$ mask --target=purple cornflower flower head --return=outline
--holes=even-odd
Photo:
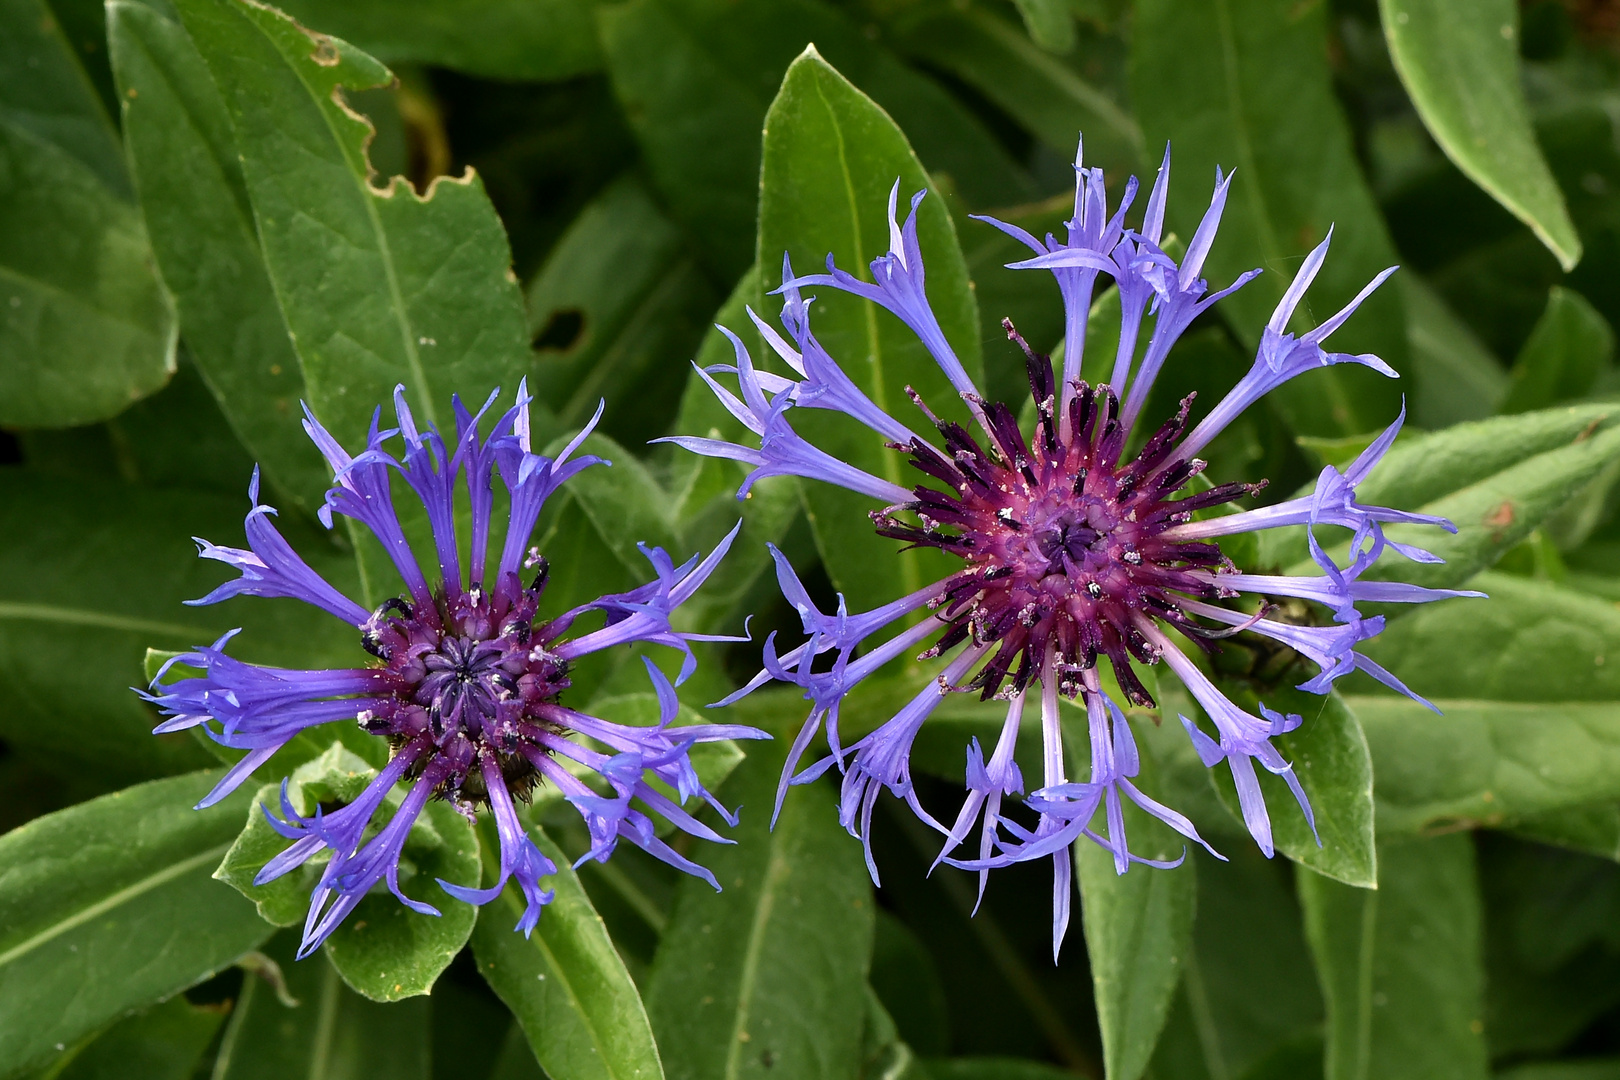
[[[891,229],[893,250],[872,264],[874,286],[832,267],[827,275],[784,276],[782,323],[794,345],[753,316],[765,339],[801,380],[761,372],[735,335],[736,365],[701,372],[726,407],[766,445],[756,448],[684,436],[671,440],[696,452],[752,462],[758,475],[789,474],[844,486],[879,501],[870,515],[879,534],[958,556],[963,565],[949,576],[876,610],[852,613],[843,597],[832,615],[819,611],[782,555],[775,553],[782,592],[802,616],[807,641],[783,654],[767,639],[764,670],[728,702],[774,679],[800,685],[813,707],[788,756],[780,792],[838,767],[843,773],[841,820],[864,844],[874,880],[868,828],[875,799],[885,787],[946,837],[938,859],[980,873],[1018,861],[1050,857],[1054,864],[1054,955],[1068,923],[1071,843],[1084,836],[1107,848],[1121,874],[1135,861],[1123,830],[1125,799],[1207,849],[1190,820],[1150,798],[1134,783],[1141,763],[1122,705],[1156,706],[1132,664],[1163,664],[1179,677],[1212,723],[1214,735],[1182,718],[1201,760],[1231,770],[1247,829],[1267,856],[1274,854],[1273,831],[1254,763],[1284,780],[1314,830],[1314,815],[1304,788],[1272,740],[1301,726],[1301,717],[1260,705],[1256,716],[1231,702],[1169,635],[1170,629],[1207,652],[1218,639],[1247,630],[1290,645],[1322,669],[1303,689],[1326,694],[1334,680],[1358,668],[1409,694],[1396,678],[1354,650],[1383,627],[1381,617],[1361,618],[1357,602],[1424,602],[1463,593],[1361,579],[1387,546],[1420,561],[1435,556],[1386,539],[1382,526],[1397,522],[1452,527],[1441,519],[1362,504],[1355,491],[1399,433],[1399,420],[1346,470],[1324,469],[1314,494],[1267,508],[1203,519],[1202,513],[1258,492],[1261,484],[1227,483],[1186,491],[1207,465],[1194,455],[1260,396],[1305,370],[1349,361],[1394,376],[1378,357],[1327,351],[1324,342],[1391,271],[1385,271],[1330,320],[1297,337],[1286,328],[1327,253],[1327,240],[1306,259],[1268,324],[1250,372],[1188,433],[1192,396],[1157,430],[1136,432],[1139,416],[1172,345],[1197,316],[1259,272],[1213,292],[1201,272],[1216,235],[1231,179],[1218,173],[1211,203],[1179,264],[1160,246],[1170,161],[1167,149],[1138,231],[1124,225],[1135,180],[1110,216],[1100,172],[1076,163],[1076,203],[1066,242],[991,221],[1036,252],[1013,268],[1050,270],[1061,286],[1068,327],[1062,377],[1004,321],[1023,351],[1037,420],[1027,438],[1009,405],[984,401],[940,336],[926,296],[914,214]],[[814,340],[801,288],[826,285],[879,302],[919,335],[967,404],[979,431],[937,418],[914,392],[911,398],[941,437],[937,445],[879,411]],[[929,815],[913,791],[908,755],[919,730],[947,694],[964,690],[1009,701],[1007,720],[988,760],[976,740],[966,751],[967,798],[949,826]],[[792,432],[793,410],[827,399],[907,454],[923,480],[909,491],[822,454]],[[890,660],[927,644],[917,659],[945,658],[942,670],[895,716],[852,744],[838,737],[839,705],[851,689]],[[1321,576],[1269,577],[1239,573],[1214,541],[1224,535],[1305,525]],[[1107,384],[1090,385],[1080,377],[1085,321],[1099,275],[1112,279],[1121,293],[1122,329]],[[1337,625],[1303,628],[1221,605],[1243,593],[1304,598],[1329,607]],[[1084,703],[1089,731],[1090,779],[1067,776],[1059,711],[1064,697]],[[1020,774],[1012,753],[1027,702],[1039,702],[1043,771],[1037,782]],[[1350,564],[1342,569],[1325,554],[1314,534],[1329,525],[1353,531]],[[1034,827],[1007,818],[1003,804],[1026,790]],[[819,728],[830,753],[801,772],[798,764]],[[1125,701],[1110,698],[1098,666],[1106,660]],[[712,378],[723,371],[738,378],[739,395]],[[977,854],[955,855],[978,826]],[[1139,337],[1150,316],[1151,334],[1138,362]]]
[[[495,394],[475,417],[456,400],[453,443],[433,428],[419,430],[400,390],[395,395],[398,429],[383,430],[378,408],[363,452],[351,457],[306,409],[305,429],[334,469],[334,482],[319,516],[331,528],[333,512],[361,521],[382,543],[408,590],[369,612],[324,581],[288,544],[270,520],[276,511],[258,503],[259,473],[251,480],[246,551],[197,540],[201,555],[234,566],[242,574],[195,603],[211,603],[240,593],[300,598],[353,625],[372,664],[349,669],[291,670],[245,664],[224,651],[235,632],[173,659],[204,673],[164,685],[162,671],[144,696],[166,714],[158,733],[200,726],[217,743],[247,752],[198,806],[220,801],[302,730],[325,723],[352,722],[389,743],[389,762],[352,803],[332,811],[299,816],[283,789],[281,820],[264,810],[272,827],[293,842],[254,879],[262,885],[328,852],[306,921],[300,955],[309,955],[379,881],[412,910],[437,916],[434,907],[402,894],[397,878],[400,855],[411,827],[430,798],[447,799],[470,818],[481,805],[492,812],[500,845],[499,878],[488,890],[439,881],[450,896],[481,906],[516,879],[528,902],[516,928],[530,933],[553,894],[539,880],[558,871],[530,838],[515,808],[540,783],[551,782],[585,819],[593,846],[582,859],[607,860],[621,838],[719,888],[712,875],[658,838],[649,811],[695,837],[730,843],[681,807],[693,796],[715,807],[729,824],[736,821],[703,786],[687,755],[694,743],[767,737],[756,728],[715,724],[670,726],[679,708],[673,683],[644,657],[662,712],[654,726],[629,726],[590,716],[561,704],[573,661],[604,649],[643,641],[682,652],[681,682],[695,667],[690,641],[742,640],[681,632],[670,623],[675,610],[711,575],[736,535],[734,530],[707,558],[677,566],[662,549],[641,547],[656,575],[651,582],[625,594],[608,595],[547,620],[538,613],[550,566],[528,543],[546,498],[573,475],[603,459],[573,456],[596,420],[552,459],[533,451],[525,386],[484,440],[479,425]],[[391,479],[397,471],[425,509],[438,564],[430,579],[416,560],[393,507]],[[487,565],[496,472],[510,495],[510,515],[496,566]],[[471,511],[465,582],[456,524],[457,484],[464,486]],[[378,831],[370,827],[392,788],[409,785],[400,806]],[[575,623],[593,611],[605,615],[602,628],[569,637]],[[648,783],[655,778],[677,791],[679,803]],[[384,446],[398,434],[405,452],[397,458]],[[580,778],[594,772],[609,796]]]

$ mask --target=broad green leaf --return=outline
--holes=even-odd
[[[611,184],[584,209],[558,242],[527,291],[529,331],[539,348],[532,389],[538,399],[549,403],[563,425],[574,429],[586,423],[601,401],[607,401],[601,430],[639,449],[652,434],[664,431],[690,369],[683,362],[703,336],[705,325],[695,314],[710,312],[717,300],[683,234],[658,208],[639,181],[627,176]]]
[[[1358,488],[1358,499],[1365,503],[1412,509],[1448,496],[1542,454],[1585,441],[1612,426],[1612,418],[1620,418],[1620,405],[1599,404],[1565,406],[1512,417],[1491,418],[1457,425],[1431,435],[1401,441]]]
[[[1085,80],[1066,64],[1040,50],[1010,22],[981,7],[918,6],[913,12],[901,8],[897,29],[900,45],[915,58],[944,67],[990,99],[1056,152],[1067,157],[1074,153],[1077,135],[1084,134],[1087,163],[1101,165],[1113,173],[1142,168],[1142,134],[1134,118],[1105,93]]]
[[[1537,144],[1523,92],[1517,50],[1517,7],[1509,0],[1380,0],[1380,12],[1393,64],[1426,127],[1450,159],[1469,177],[1534,232],[1568,272],[1581,260],[1582,246],[1560,191]]]
[[[266,267],[301,362],[309,405],[341,442],[359,444],[376,407],[389,401],[396,383],[405,385],[420,422],[450,426],[452,392],[478,403],[496,384],[512,389],[530,365],[523,309],[504,233],[475,173],[440,178],[421,196],[399,177],[382,188],[373,183],[364,149],[373,127],[345,104],[343,94],[386,84],[392,76],[382,65],[343,42],[307,31],[274,9],[232,0],[179,0],[176,7],[205,61],[231,116]]]
[[[1326,1080],[1403,1080],[1440,1076],[1484,1080],[1489,1074],[1484,1033],[1482,916],[1472,838],[1466,834],[1380,845],[1378,889],[1353,889],[1301,868],[1298,883],[1308,936],[1328,1007]]]
[[[177,651],[212,642],[233,627],[245,627],[228,649],[243,660],[300,667],[356,664],[365,658],[351,627],[299,601],[239,598],[211,607],[187,607],[181,601],[201,597],[231,575],[216,563],[198,558],[189,536],[203,536],[219,544],[240,545],[248,501],[175,490],[151,490],[114,482],[73,481],[9,467],[0,475],[0,637],[0,670],[12,694],[0,718],[0,739],[42,754],[58,768],[87,773],[108,784],[128,783],[206,766],[214,759],[199,751],[188,735],[152,736],[158,716],[129,689],[143,681],[143,659],[149,645]],[[344,590],[353,585],[353,563],[291,517],[281,527],[313,566]]]
[[[281,988],[251,971],[245,978],[212,1073],[212,1080],[282,1080],[289,1077],[309,1077],[321,1080],[369,1080],[378,1076],[398,1080],[427,1080],[429,1073],[428,1032],[428,1001],[414,999],[386,1005],[370,1001],[349,989],[331,964],[321,954],[296,962],[297,933],[285,932],[274,937],[265,949],[272,973],[285,982]]]
[[[412,62],[457,70],[494,79],[529,80],[561,80],[596,71],[601,63],[589,0],[408,0],[404,3],[366,2],[326,4],[313,0],[291,0],[278,6],[308,26],[352,42],[386,62]]]
[[[935,83],[869,40],[862,27],[831,5],[815,0],[635,0],[600,8],[598,16],[609,73],[666,206],[691,233],[711,270],[725,281],[743,272],[756,254],[752,240],[760,194],[760,133],[769,105],[790,63],[810,42],[905,128],[928,168],[951,178],[953,190],[973,205],[1011,205],[1035,196],[1035,187],[976,116]],[[763,264],[772,279],[780,265],[779,250]],[[894,175],[882,182],[885,195]],[[818,269],[825,250],[811,264]]]
[[[1416,428],[1439,429],[1465,421],[1484,419],[1496,412],[1506,393],[1508,381],[1498,361],[1428,283],[1414,273],[1398,275],[1407,311],[1407,334],[1410,359],[1410,384],[1407,388],[1410,421]]]
[[[1197,894],[1197,871],[1186,840],[1125,799],[1125,830],[1133,853],[1147,859],[1171,861],[1188,856],[1182,866],[1168,871],[1140,865],[1118,875],[1112,854],[1086,838],[1076,842],[1075,849],[1087,949],[1108,1080],[1137,1080],[1147,1068],[1191,949]],[[1138,744],[1145,771],[1136,783],[1151,797],[1162,797],[1147,746]]]
[[[1615,336],[1607,321],[1583,296],[1560,285],[1549,291],[1547,306],[1515,361],[1509,390],[1503,401],[1502,412],[1517,413],[1553,406],[1567,400],[1585,396],[1610,367],[1615,347]]]
[[[901,132],[888,115],[810,49],[791,66],[767,118],[760,186],[759,266],[766,287],[779,283],[783,251],[800,273],[812,272],[832,253],[840,267],[869,280],[868,263],[889,249],[886,196],[898,179],[902,197],[931,185]],[[920,418],[906,399],[906,387],[914,387],[941,416],[960,416],[958,397],[919,341],[896,318],[863,300],[827,290],[821,290],[812,321],[819,341],[878,407],[911,423]],[[814,481],[802,484],[812,528],[832,582],[862,610],[898,597],[944,575],[944,560],[927,559],[924,552],[898,553],[896,543],[876,535],[867,516],[873,499]],[[949,216],[938,195],[930,195],[918,209],[919,242],[928,266],[929,297],[946,335],[972,378],[980,376],[977,309]],[[907,486],[913,483],[898,455],[884,449],[881,437],[848,418],[815,409],[793,416],[797,430],[822,449],[873,474]]]
[[[446,895],[435,879],[471,886],[479,879],[479,840],[471,823],[446,801],[430,801],[407,837],[401,860],[402,867],[414,870],[414,875],[401,874],[401,888],[415,899],[428,901],[442,913],[439,918],[412,912],[385,890],[368,894],[327,940],[323,948],[328,959],[349,986],[374,1001],[390,1002],[431,992],[434,982],[469,940],[478,913],[471,905]]]
[[[1610,802],[1526,816],[1509,830],[1514,835],[1540,843],[1586,853],[1613,861],[1620,861],[1620,802]]]
[[[7,0],[0,8],[0,24],[6,31],[0,38],[0,122],[36,137],[40,143],[50,144],[83,164],[108,192],[128,202],[132,192],[121,154],[117,135],[86,71],[51,8],[38,0]]]
[[[1364,647],[1365,653],[1397,674],[1418,693],[1431,697],[1541,703],[1561,701],[1613,701],[1620,698],[1620,612],[1613,604],[1568,588],[1500,573],[1483,573],[1470,583],[1490,596],[1489,602],[1461,599],[1426,605],[1394,623]]]
[[[1014,0],[1014,4],[1023,20],[1030,38],[1037,44],[1048,51],[1061,54],[1071,50],[1075,44],[1074,14],[1067,0]]]
[[[102,1033],[76,1054],[53,1076],[53,1080],[122,1080],[133,1076],[148,1080],[190,1080],[224,1017],[221,1010],[194,1006],[178,994],[164,1003],[122,1019]]]
[[[648,1010],[670,1080],[737,1080],[742,1077],[829,1078],[851,1076],[860,1058],[867,969],[873,930],[873,899],[859,845],[840,829],[828,787],[814,784],[792,790],[773,831],[769,819],[786,746],[781,741],[755,746],[719,795],[728,806],[742,806],[741,825],[730,835],[736,846],[710,847],[701,854],[725,891],[718,893],[699,879],[684,880],[647,983]]]
[[[68,427],[103,420],[164,385],[175,369],[176,327],[171,303],[152,266],[152,254],[131,194],[118,140],[93,87],[43,0],[6,0],[0,7],[0,299],[0,354],[8,359],[0,371],[0,425],[24,428]]]
[[[1349,698],[1365,729],[1377,780],[1377,820],[1380,836],[1393,836],[1479,826],[1506,827],[1523,818],[1620,799],[1620,708],[1610,702],[1525,703],[1438,699],[1439,717],[1413,702],[1391,696]]]
[[[557,896],[547,905],[533,934],[527,938],[513,930],[524,911],[525,902],[515,882],[480,911],[472,943],[480,972],[512,1011],[545,1073],[560,1080],[662,1080],[664,1073],[641,998],[603,924],[561,850],[537,827],[529,833],[559,872],[541,882]],[[492,880],[497,853],[495,843],[485,844],[486,878]]]
[[[1335,880],[1363,888],[1374,888],[1377,877],[1374,837],[1373,762],[1369,755],[1369,742],[1358,721],[1359,711],[1337,693],[1323,697],[1282,686],[1267,691],[1258,699],[1271,709],[1300,714],[1304,719],[1301,728],[1271,740],[1286,761],[1290,761],[1315,813],[1315,836],[1285,782],[1257,765],[1256,772],[1268,807],[1276,848],[1289,858]],[[1228,810],[1242,820],[1236,791],[1228,768],[1218,764],[1209,774]],[[1225,688],[1234,701],[1252,710],[1256,700],[1253,691],[1227,683]]]
[[[1132,38],[1132,88],[1150,159],[1156,161],[1167,138],[1175,151],[1167,219],[1182,236],[1191,237],[1208,204],[1216,165],[1235,173],[1219,235],[1204,267],[1213,287],[1222,287],[1250,268],[1263,267],[1267,273],[1221,304],[1235,332],[1251,349],[1303,256],[1336,225],[1333,248],[1291,328],[1299,333],[1334,313],[1397,257],[1356,161],[1347,128],[1331,84],[1326,45],[1326,9],[1320,5],[1290,7],[1267,0],[1218,0],[1190,6],[1170,0],[1147,0],[1136,7]],[[1297,432],[1319,435],[1359,433],[1386,425],[1399,407],[1400,385],[1360,366],[1344,365],[1300,376],[1270,396]],[[1386,286],[1329,340],[1334,351],[1375,352],[1400,372],[1407,352],[1400,291]]]
[[[119,89],[129,155],[154,253],[184,323],[187,346],[231,425],[274,484],[308,509],[318,506],[329,477],[299,423],[299,401],[306,396],[302,370],[263,260],[230,116],[200,53],[180,23],[145,3],[121,0],[107,6],[109,46]]]
[[[1181,989],[1152,1063],[1154,1077],[1244,1078],[1320,1029],[1323,1007],[1308,957],[1288,864],[1264,859],[1251,845],[1222,850],[1232,859],[1226,863],[1198,853],[1198,917]]]
[[[40,1063],[130,1009],[158,1000],[208,977],[265,939],[270,929],[247,902],[208,875],[239,829],[247,798],[241,793],[203,812],[192,808],[220,777],[205,771],[144,784],[40,818],[0,837],[0,1070],[12,1071]]]
[[[1485,568],[1599,480],[1620,456],[1620,428],[1609,428],[1588,434],[1585,429],[1566,445],[1538,454],[1422,507],[1423,512],[1443,516],[1458,526],[1455,535],[1431,527],[1397,526],[1389,530],[1390,538],[1424,547],[1442,559],[1444,563],[1416,563],[1401,559],[1384,559],[1368,574],[1434,587],[1455,587]],[[1364,503],[1375,501],[1364,492],[1358,496]],[[1445,435],[1418,444],[1427,445]]]

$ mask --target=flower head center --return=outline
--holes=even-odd
[[[565,664],[544,647],[565,629],[548,623],[536,628],[534,621],[544,575],[526,590],[513,577],[491,591],[476,588],[427,606],[394,599],[382,605],[363,629],[362,641],[390,673],[392,690],[388,704],[360,717],[366,729],[402,743],[426,735],[442,756],[469,767],[455,770],[455,796],[476,801],[486,794],[474,762],[494,754],[510,785],[532,782],[535,770],[530,759],[558,724],[546,715],[569,684]]]
[[[1159,656],[1144,630],[1154,618],[1190,625],[1175,594],[1212,598],[1218,595],[1209,573],[1227,565],[1216,544],[1170,540],[1162,534],[1196,510],[1249,493],[1251,486],[1237,483],[1185,498],[1174,498],[1203,468],[1203,461],[1178,459],[1173,451],[1187,418],[1192,398],[1145,445],[1136,459],[1120,464],[1125,441],[1116,398],[1108,387],[1077,384],[1062,424],[1054,414],[1053,374],[1048,358],[1031,353],[1030,381],[1039,416],[1032,440],[1026,441],[1007,405],[982,403],[989,444],[983,447],[958,425],[937,421],[950,456],[918,440],[909,445],[914,466],[954,490],[919,485],[914,502],[874,515],[879,533],[958,554],[967,565],[949,581],[937,604],[937,616],[953,626],[926,655],[938,655],[968,638],[1000,647],[969,685],[987,697],[1020,693],[1051,655],[1066,694],[1078,694],[1082,675],[1106,655],[1129,699],[1142,705],[1153,701],[1130,669],[1130,660],[1153,664]],[[901,508],[914,514],[920,525],[894,516]]]

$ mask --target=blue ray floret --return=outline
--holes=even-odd
[[[241,573],[195,603],[211,603],[239,594],[299,598],[352,625],[372,665],[334,670],[287,670],[243,663],[224,651],[237,630],[171,660],[204,672],[166,684],[167,664],[144,696],[166,715],[157,732],[200,727],[220,745],[247,752],[198,806],[218,803],[300,732],[325,723],[350,722],[389,742],[389,761],[354,801],[333,811],[301,816],[282,790],[281,817],[264,815],[292,844],[258,873],[256,883],[271,881],[324,854],[328,859],[314,890],[299,955],[315,950],[373,887],[383,884],[412,910],[437,915],[435,908],[400,891],[398,861],[412,826],[430,798],[448,799],[470,818],[483,805],[493,814],[500,850],[498,879],[486,890],[439,881],[452,897],[481,906],[515,880],[527,901],[517,927],[528,935],[553,895],[540,881],[558,870],[528,835],[515,806],[539,783],[553,783],[584,817],[592,842],[584,859],[607,860],[621,838],[719,888],[712,875],[658,837],[650,812],[690,835],[730,843],[681,806],[695,797],[736,823],[701,782],[687,753],[695,743],[766,736],[750,726],[714,724],[672,725],[679,708],[673,683],[644,657],[661,712],[657,725],[632,726],[599,719],[561,704],[572,662],[602,650],[639,643],[675,648],[683,658],[677,684],[695,669],[691,641],[741,640],[682,632],[670,620],[724,558],[736,529],[707,556],[677,566],[663,549],[642,547],[656,576],[648,584],[545,618],[538,613],[550,566],[528,543],[546,499],[571,477],[603,459],[575,454],[596,420],[552,459],[533,451],[527,391],[520,386],[517,404],[497,419],[487,440],[479,428],[496,395],[474,416],[456,400],[454,440],[419,429],[400,389],[394,402],[398,428],[384,431],[377,409],[363,452],[352,456],[306,411],[305,428],[335,473],[319,517],[330,529],[334,513],[356,519],[377,537],[405,583],[406,593],[369,612],[326,582],[296,554],[272,523],[274,509],[260,504],[257,470],[249,487],[248,550],[197,541],[202,556],[224,562]],[[425,510],[437,567],[425,574],[394,510],[392,477],[397,472]],[[510,513],[493,573],[487,572],[497,473],[509,496]],[[465,566],[457,528],[457,488],[465,488],[470,515]],[[376,820],[391,790],[407,784],[402,802],[385,823]],[[595,614],[604,626],[568,636]],[[675,789],[679,802],[650,784],[653,779]],[[398,435],[405,447],[399,458],[386,447]]]
[[[1344,308],[1303,334],[1287,329],[1326,257],[1332,234],[1305,259],[1265,328],[1251,370],[1189,431],[1192,396],[1159,429],[1137,429],[1140,415],[1171,348],[1196,317],[1260,273],[1254,270],[1213,292],[1202,270],[1216,237],[1232,178],[1217,171],[1212,200],[1179,262],[1162,247],[1170,158],[1167,147],[1138,230],[1125,219],[1138,188],[1134,177],[1110,215],[1101,171],[1076,161],[1076,206],[1063,241],[985,218],[1035,253],[1012,268],[1048,270],[1056,277],[1065,306],[1066,338],[1061,373],[1003,322],[1024,352],[1036,419],[1026,436],[1008,405],[984,401],[947,342],[927,301],[916,220],[920,191],[903,225],[894,218],[899,186],[890,194],[891,250],[873,262],[868,282],[829,262],[827,273],[798,276],[784,263],[782,335],[749,311],[763,339],[797,378],[760,369],[734,334],[735,363],[699,372],[727,409],[762,441],[760,447],[682,436],[670,440],[696,452],[753,464],[744,489],[758,476],[784,474],[835,484],[878,500],[871,517],[879,534],[960,557],[962,568],[900,600],[867,612],[819,611],[784,557],[775,552],[782,593],[802,616],[807,641],[783,653],[767,638],[762,672],[728,701],[775,679],[801,686],[813,707],[790,752],[777,796],[836,767],[843,771],[841,820],[868,847],[874,801],[885,787],[946,836],[939,860],[980,872],[1039,857],[1054,860],[1054,953],[1069,921],[1071,844],[1083,836],[1107,848],[1121,874],[1135,861],[1123,831],[1125,799],[1207,849],[1190,820],[1148,797],[1134,782],[1141,762],[1121,705],[1156,705],[1132,665],[1164,664],[1186,685],[1214,732],[1181,718],[1206,767],[1224,762],[1232,774],[1247,829],[1267,856],[1274,852],[1271,823],[1255,764],[1284,780],[1314,831],[1314,814],[1306,790],[1273,741],[1303,721],[1260,704],[1257,716],[1233,704],[1168,634],[1172,630],[1205,651],[1235,632],[1259,633],[1294,649],[1320,669],[1301,689],[1325,694],[1337,678],[1359,669],[1410,695],[1398,679],[1355,650],[1383,627],[1382,617],[1363,618],[1356,605],[1476,595],[1362,578],[1387,548],[1420,562],[1434,555],[1385,536],[1389,524],[1454,527],[1440,518],[1363,504],[1355,492],[1397,437],[1400,418],[1345,470],[1326,468],[1311,495],[1226,516],[1204,513],[1258,492],[1263,484],[1229,483],[1188,490],[1207,465],[1195,456],[1260,397],[1305,371],[1346,362],[1395,376],[1378,356],[1329,351],[1327,340],[1395,268],[1380,273]],[[978,432],[938,418],[911,395],[943,445],[924,439],[878,408],[815,339],[803,290],[814,285],[854,293],[894,313],[920,338],[966,405]],[[969,690],[1010,702],[1005,726],[988,759],[976,741],[967,748],[967,799],[950,825],[937,821],[919,804],[908,761],[917,732],[948,693]],[[834,408],[858,420],[906,455],[924,479],[909,491],[817,450],[793,431],[793,408]],[[888,661],[927,644],[917,659],[946,658],[943,667],[897,715],[849,745],[838,734],[840,705],[853,687]],[[1220,537],[1284,526],[1304,526],[1321,575],[1296,577],[1241,574],[1215,543]],[[1122,333],[1096,361],[1084,356],[1087,314],[1102,277],[1119,288]],[[1332,626],[1301,626],[1222,604],[1246,593],[1312,600],[1332,612]],[[1066,776],[1059,698],[1082,699],[1089,727],[1090,778],[1081,782]],[[1037,782],[1020,774],[1012,754],[1027,703],[1038,703],[1043,767]],[[1330,526],[1352,531],[1348,562],[1342,567],[1324,553],[1316,532]],[[1003,804],[1026,789],[1034,827],[1007,818]],[[801,772],[798,763],[820,730],[830,753]],[[1106,659],[1124,702],[1113,700],[1098,667]],[[1107,383],[1087,384],[1081,365],[1107,373]],[[978,825],[977,854],[955,854]],[[718,373],[736,377],[737,394],[717,382]]]

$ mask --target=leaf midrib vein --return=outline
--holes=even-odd
[[[231,845],[227,842],[193,855],[127,886],[36,933],[0,954],[0,969],[60,936],[212,860],[221,858]]]

